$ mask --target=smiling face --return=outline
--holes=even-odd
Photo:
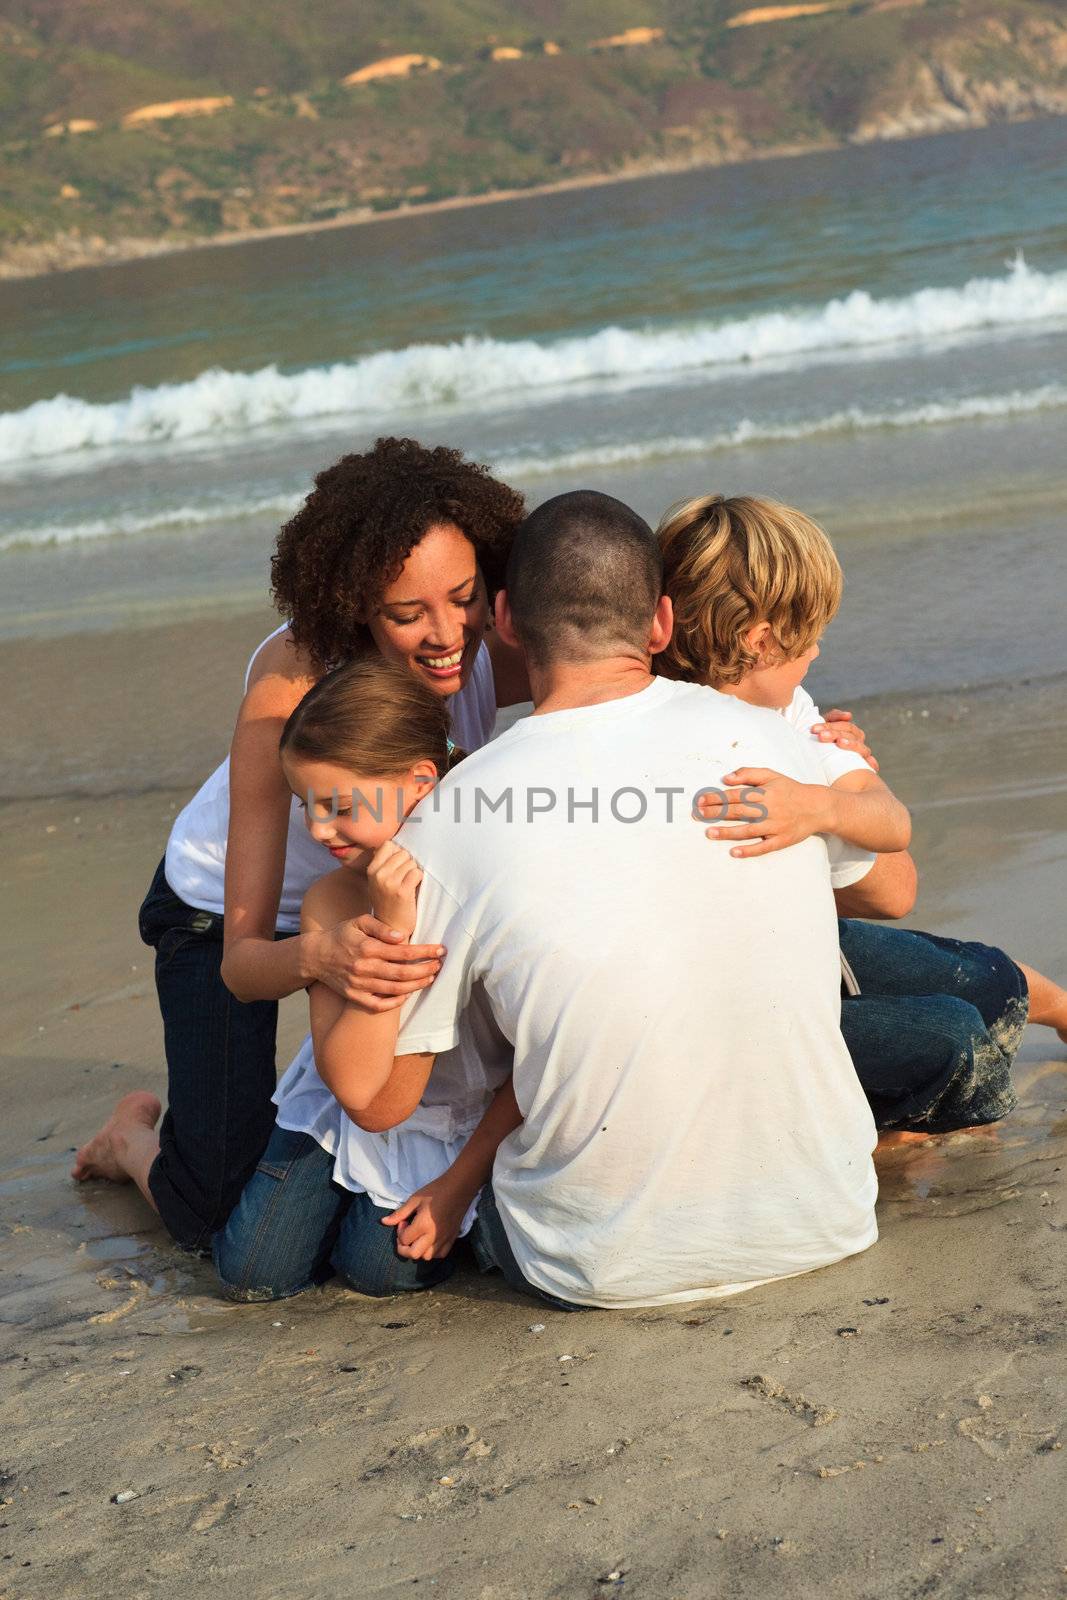
[[[437,781],[437,770],[432,760],[419,761],[406,774],[373,776],[357,775],[342,767],[284,752],[282,762],[288,783],[305,814],[305,823],[312,838],[324,845],[339,864],[364,869],[375,850],[394,836],[406,816]]]
[[[488,604],[484,582],[478,568],[474,546],[457,526],[441,523],[431,528],[410,553],[398,577],[385,589],[366,622],[383,657],[401,664],[440,695],[453,695],[467,683],[488,621]]]

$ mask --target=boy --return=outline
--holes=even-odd
[[[800,512],[768,500],[712,495],[671,507],[657,530],[675,622],[670,645],[656,658],[657,670],[669,677],[705,682],[719,691],[780,712],[798,731],[817,739],[829,792],[760,768],[727,774],[732,788],[708,835],[746,840],[731,852],[739,856],[766,854],[818,833],[833,833],[880,853],[874,869],[899,886],[899,916],[908,913],[914,898],[915,870],[906,849],[911,832],[900,825],[900,805],[879,777],[862,733],[845,713],[832,712],[826,721],[800,683],[819,652],[819,639],[839,607],[843,583],[839,562],[823,530]],[[845,989],[841,1029],[879,1128],[940,1132],[999,1120],[1016,1105],[1010,1070],[1027,1020],[1053,1027],[1067,1043],[1067,990],[992,947],[849,919],[849,890],[837,891]]]

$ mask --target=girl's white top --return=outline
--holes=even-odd
[[[173,892],[191,906],[223,915],[225,862],[229,815],[229,760],[228,756],[207,780],[175,820],[166,849],[164,874]],[[326,847],[312,839],[304,824],[303,814],[294,796],[290,811],[284,877],[276,925],[280,932],[298,932],[301,901],[311,883],[336,866]],[[483,746],[492,736],[496,713],[494,676],[489,652],[483,643],[476,657],[468,683],[450,701],[454,741],[468,753]],[[283,624],[256,648],[245,674],[245,691],[256,656],[267,642],[284,632],[289,624]]]
[[[437,1057],[420,1104],[404,1123],[384,1133],[369,1133],[352,1122],[316,1072],[311,1036],[307,1037],[279,1083],[274,1096],[278,1126],[311,1135],[334,1159],[333,1180],[353,1192],[366,1192],[376,1206],[391,1209],[447,1170],[468,1140],[496,1092],[511,1072],[513,1049],[498,1028],[480,984],[475,984],[460,1022],[457,1045]],[[467,1210],[460,1232],[466,1235],[476,1218],[476,1200]]]

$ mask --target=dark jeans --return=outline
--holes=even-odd
[[[363,1294],[381,1296],[433,1287],[452,1275],[454,1260],[415,1261],[398,1255],[395,1228],[384,1227],[381,1219],[388,1214],[363,1194],[355,1194],[332,1181],[334,1159],[309,1135],[275,1127],[264,1153],[224,1227],[214,1236],[213,1255],[219,1281],[228,1299],[262,1302],[295,1295],[337,1274],[347,1286]]]
[[[163,1024],[168,1077],[168,1107],[160,1128],[160,1152],[149,1173],[149,1186],[162,1219],[177,1243],[190,1250],[205,1250],[238,1199],[266,1145],[274,1122],[275,1050],[278,1007],[275,1001],[240,1002],[221,980],[223,917],[188,906],[170,889],[161,861],[138,915],[141,938],[156,950],[155,977]]]
[[[1029,999],[1025,976],[1003,950],[849,918],[840,920],[841,949],[856,976],[861,992],[842,1001],[842,1032],[879,1128],[940,1132],[999,1120],[1014,1108],[1016,1101],[1010,1071],[1028,1018]]]

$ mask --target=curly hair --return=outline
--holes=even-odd
[[[768,621],[784,659],[796,659],[815,643],[838,610],[844,581],[838,560],[824,531],[803,513],[773,501],[751,497],[707,495],[671,507],[656,530],[664,560],[664,588],[674,605],[674,628],[668,648],[655,658],[655,671],[670,678],[735,686],[758,660],[745,643],[745,634],[757,622]]]
[[[302,507],[280,531],[271,565],[272,591],[277,608],[287,618],[294,641],[325,669],[364,654],[371,641],[364,617],[387,586],[395,580],[412,550],[436,523],[454,523],[471,540],[491,594],[501,584],[514,532],[525,512],[521,494],[491,476],[487,468],[464,459],[459,451],[444,447],[426,448],[412,439],[383,437],[367,453],[347,455],[320,473]]]

